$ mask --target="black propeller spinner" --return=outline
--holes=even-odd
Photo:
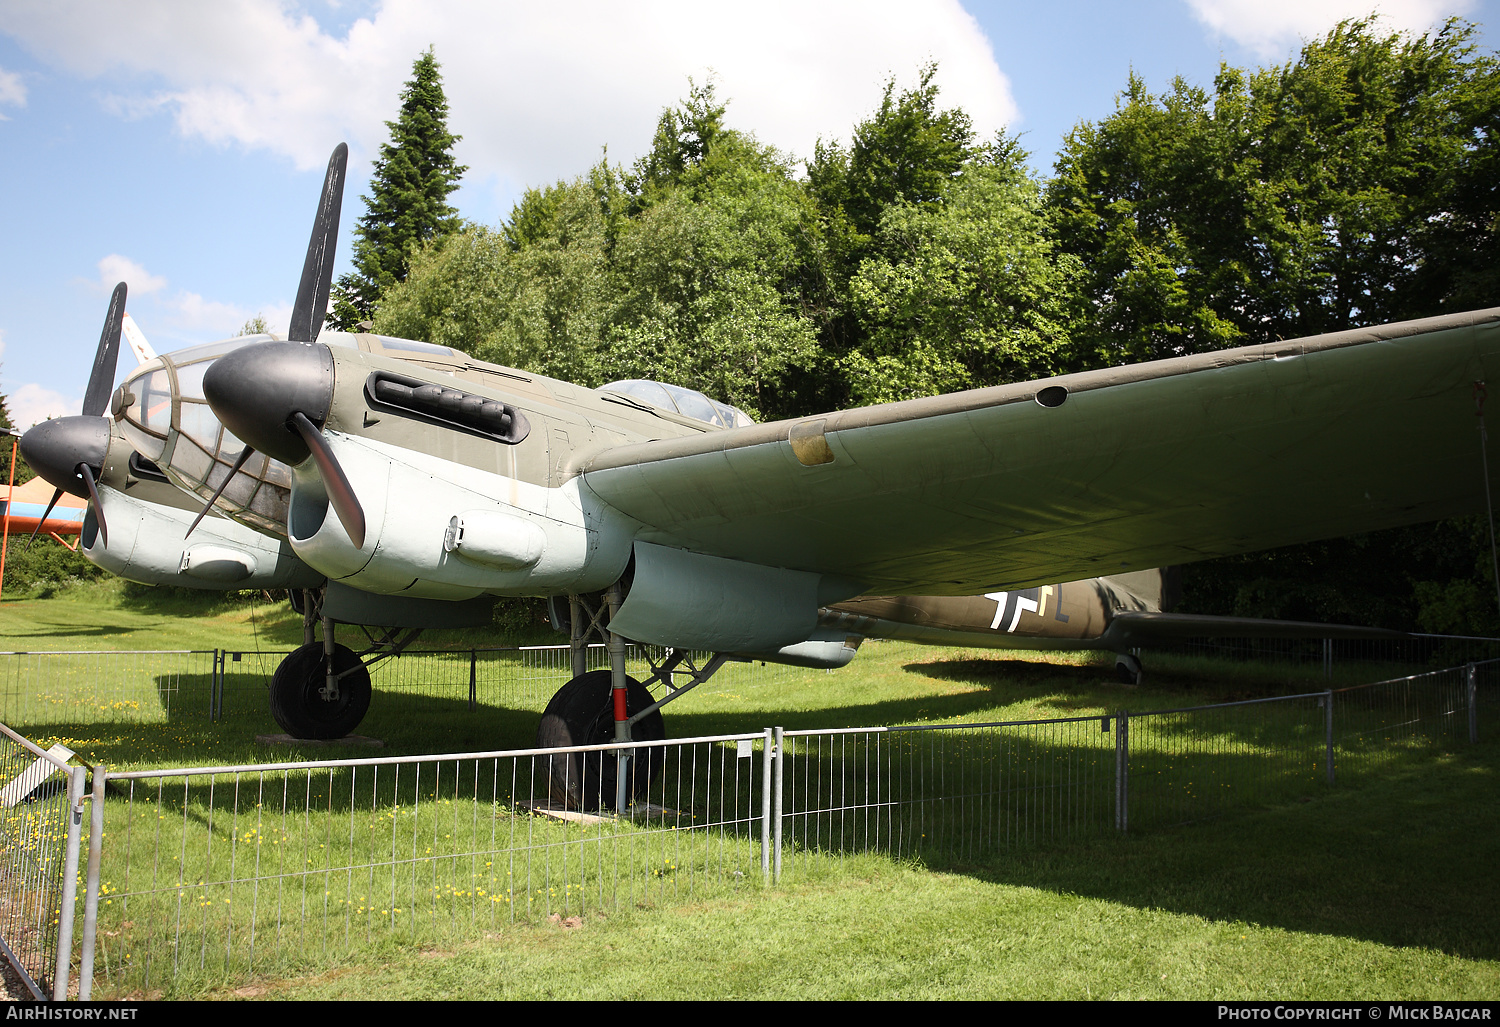
[[[194,528],[253,450],[294,466],[313,456],[336,515],[356,547],[363,547],[366,525],[362,507],[321,431],[332,405],[334,363],[330,349],[316,343],[328,305],[347,160],[347,145],[338,144],[330,159],[296,297],[287,342],[246,346],[212,362],[202,381],[204,395],[221,424],[247,445],[193,526]]]
[[[28,540],[28,547],[64,492],[90,499],[104,544],[108,544],[107,523],[95,480],[102,472],[110,442],[110,424],[103,415],[111,395],[118,360],[127,292],[126,283],[120,282],[114,289],[96,353],[80,415],[52,419],[33,426],[21,438],[19,448],[30,466],[56,489],[41,519]]]

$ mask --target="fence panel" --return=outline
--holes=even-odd
[[[159,987],[171,980],[214,979],[276,966],[313,965],[383,935],[401,944],[469,937],[504,923],[683,899],[760,880],[762,852],[762,735],[683,740],[630,747],[650,772],[644,793],[626,817],[567,809],[553,801],[549,771],[570,753],[598,754],[602,747],[109,775],[95,971],[117,987]]]
[[[1081,836],[1110,828],[1114,817],[1114,740],[1106,718],[1092,717],[951,726],[785,732],[782,808],[783,835],[790,860],[799,852],[883,851],[899,857],[937,848],[965,857],[1044,840]]]
[[[0,653],[0,723],[26,726],[164,722],[172,718],[208,718],[212,691],[214,651],[73,651]]]
[[[1219,814],[1230,808],[1285,801],[1316,789],[1326,776],[1325,694],[1300,695],[1184,709],[1129,713],[1128,800],[1128,827],[1147,827],[1175,824]]]
[[[1336,747],[1336,772],[1340,781],[1366,774],[1391,750],[1429,744],[1452,745],[1467,740],[1469,732],[1469,700],[1466,668],[1460,667],[1443,671],[1334,690],[1333,740]]]
[[[0,943],[9,962],[18,970],[35,999],[52,995],[59,982],[59,965],[65,970],[71,953],[65,951],[71,926],[73,893],[70,888],[69,832],[73,805],[68,794],[70,781],[69,752],[56,748],[48,754],[0,723]],[[77,869],[78,833],[72,834],[72,867]]]
[[[633,744],[642,792],[627,816],[611,816],[611,746],[110,773],[101,808],[103,840],[95,972],[117,988],[187,987],[275,967],[313,966],[362,945],[466,938],[503,923],[716,895],[829,855],[943,853],[963,860],[1028,845],[1177,823],[1311,793],[1331,779],[1355,781],[1407,750],[1456,744],[1477,732],[1477,712],[1500,704],[1500,660],[1463,667],[1328,691],[1211,706],[1047,720],[773,732]],[[3,702],[44,725],[68,725],[87,715],[126,720],[264,716],[264,688],[279,653],[17,654],[3,666]],[[41,750],[7,729],[0,741],[0,936],[42,992],[55,985],[67,927],[69,804],[61,775],[39,788],[16,784]],[[377,689],[520,708],[540,708],[571,668],[566,647],[412,653],[379,665]],[[558,806],[553,778],[564,765],[595,789],[582,810]],[[739,689],[767,680],[764,665],[731,665],[710,688]],[[632,673],[645,677],[643,651],[632,652]]]

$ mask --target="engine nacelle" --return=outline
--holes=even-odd
[[[554,489],[368,439],[328,432],[327,438],[363,510],[367,529],[362,547],[356,547],[332,508],[316,465],[310,460],[294,469],[288,520],[289,540],[298,557],[336,581],[368,593],[461,601],[481,594],[530,595],[598,591],[621,574],[630,556],[630,532],[613,512],[581,494],[576,478]]]
[[[636,641],[684,648],[743,653],[772,652],[807,641],[815,630],[819,605],[860,591],[857,585],[808,572],[763,566],[636,541],[634,571],[628,594],[611,623],[611,629]]]
[[[191,538],[183,539],[196,513],[136,499],[125,493],[100,484],[99,489],[110,529],[109,544],[105,546],[92,510],[86,515],[81,535],[81,550],[90,561],[120,577],[146,584],[170,584],[203,589],[232,589],[311,588],[320,584],[324,576],[298,560],[288,545],[221,517],[208,517],[197,526]]]

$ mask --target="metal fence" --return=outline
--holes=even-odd
[[[218,650],[98,651],[0,652],[0,722],[16,725],[91,724],[124,722],[163,722],[173,717],[208,716]]]
[[[216,650],[0,652],[0,722],[32,728],[52,725],[78,727],[117,723],[152,723],[230,720],[258,722],[274,732],[267,701],[268,686],[286,650],[255,651]],[[371,666],[373,690],[410,697],[451,699],[481,705],[539,711],[572,673],[568,645],[407,651]],[[730,662],[703,689],[707,693],[762,687],[798,674],[823,673],[758,662]],[[627,647],[627,672],[641,680],[650,676],[648,656],[659,660],[659,653],[634,645]],[[588,670],[609,667],[604,645],[592,645],[587,652]]]
[[[652,777],[643,797],[624,818],[572,809],[554,799],[553,770],[571,755],[615,760],[611,746],[109,774],[103,822],[106,845],[98,883],[98,970],[107,980],[140,988],[274,967],[314,965],[371,942],[431,943],[471,937],[505,923],[689,898],[759,882],[766,826],[764,735],[751,734],[631,746]]]
[[[77,912],[70,887],[82,892],[83,931],[76,953],[78,992],[197,988],[252,973],[316,968],[354,951],[467,939],[502,924],[731,894],[857,852],[973,858],[1020,846],[1196,820],[1235,807],[1280,802],[1377,772],[1406,750],[1476,739],[1481,711],[1500,700],[1500,660],[1339,689],[1202,707],[998,723],[758,732],[629,745],[116,772],[93,767],[90,804],[81,767],[56,776],[66,763],[54,752],[39,790],[26,774],[41,750],[10,730],[0,766],[0,852],[6,868],[0,935],[41,992],[65,996],[74,953],[67,939]],[[640,787],[630,810],[616,816],[604,773],[624,751],[632,754]],[[581,771],[600,793],[582,810],[563,801],[555,777]],[[87,866],[79,868],[82,835],[90,838]]]
[[[0,950],[34,998],[66,998],[74,914],[85,768],[68,766],[73,753],[60,745],[47,752],[0,724],[0,848]]]

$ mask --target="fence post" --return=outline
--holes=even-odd
[[[764,731],[762,771],[761,864],[764,881],[769,882],[770,870],[770,848],[771,840],[770,823],[771,811],[772,763],[774,756],[774,730],[768,726]]]
[[[1478,742],[1477,721],[1477,666],[1472,662],[1467,665],[1466,669],[1469,740],[1471,744]]]
[[[71,768],[67,793],[68,821],[62,887],[58,908],[57,958],[54,976],[52,999],[58,1001],[66,1000],[69,975],[76,900],[76,883],[82,822],[83,788],[87,767]]]
[[[96,942],[97,920],[102,853],[102,838],[104,822],[104,803],[107,774],[105,765],[97,765],[93,769],[88,856],[84,905],[84,921],[80,957],[78,997],[80,1001],[90,1001]]]
[[[1129,717],[1128,710],[1121,709],[1116,716],[1115,761],[1116,792],[1115,797],[1115,818],[1117,831],[1124,832],[1128,831],[1128,760],[1129,738]]]
[[[1324,639],[1322,643],[1325,681],[1331,679],[1332,675],[1333,654],[1332,653],[1332,639]]]
[[[469,679],[469,712],[474,713],[477,707],[476,657],[476,650],[471,648],[470,658]]]
[[[1324,694],[1325,718],[1325,763],[1327,784],[1331,785],[1335,783],[1334,743],[1334,693],[1332,689],[1327,689]]]
[[[778,725],[774,730],[774,741],[775,747],[773,783],[773,836],[772,840],[774,857],[773,880],[779,882],[782,869],[783,797],[784,765],[784,729]]]

